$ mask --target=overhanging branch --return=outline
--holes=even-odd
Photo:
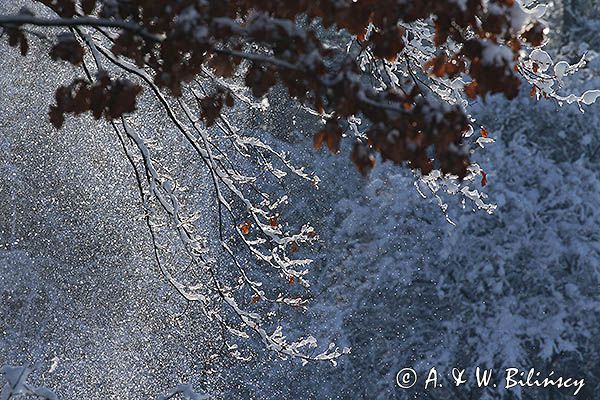
[[[13,26],[30,25],[52,27],[76,27],[80,26],[99,27],[119,28],[136,34],[150,41],[157,42],[161,42],[163,37],[151,33],[141,26],[134,23],[121,20],[113,20],[91,17],[63,18],[43,18],[27,15],[8,15],[0,16],[0,26],[4,27],[9,26]]]

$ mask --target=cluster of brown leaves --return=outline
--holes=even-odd
[[[84,51],[75,37],[72,33],[63,33],[58,36],[58,41],[52,48],[50,54],[51,57],[54,61],[59,60],[63,60],[69,62],[74,65],[79,65],[83,61]]]
[[[8,44],[12,47],[19,47],[20,51],[22,55],[26,55],[29,49],[29,45],[27,39],[25,35],[21,30],[11,27],[6,29],[8,38]]]
[[[454,0],[368,0],[350,1],[328,0],[210,0],[199,2],[195,0],[132,0],[125,2],[85,0],[39,0],[64,18],[78,18],[78,8],[86,15],[106,20],[128,22],[129,28],[121,27],[111,51],[153,71],[154,83],[177,97],[182,94],[182,85],[192,80],[207,66],[220,76],[227,77],[243,71],[246,84],[256,97],[264,96],[276,83],[285,86],[291,96],[329,117],[324,127],[314,135],[315,147],[325,144],[333,152],[339,151],[347,117],[361,114],[369,120],[368,140],[355,144],[351,157],[362,172],[367,173],[374,165],[374,152],[379,152],[383,158],[401,164],[407,163],[426,174],[434,168],[463,177],[469,162],[467,153],[461,150],[463,133],[469,121],[459,107],[442,107],[434,104],[415,90],[408,94],[399,94],[394,88],[376,92],[362,77],[363,73],[354,59],[326,46],[308,24],[298,24],[299,16],[311,21],[319,19],[324,26],[350,32],[377,58],[392,61],[407,47],[406,24],[431,17],[436,25],[434,43],[442,49],[449,39],[460,45],[456,55],[445,51],[425,65],[433,75],[452,77],[467,73],[472,81],[464,88],[470,98],[503,92],[509,99],[516,96],[520,83],[514,63],[523,44],[540,45],[543,39],[543,26],[535,22],[524,30],[516,31],[512,20],[516,5],[514,0],[490,0],[485,7],[482,0],[465,0],[466,7],[460,8]],[[51,108],[52,123],[60,127],[64,113],[91,110],[97,118],[103,113],[109,119],[133,110],[138,88],[104,77],[94,87],[79,81],[57,91],[57,105]],[[234,100],[231,95],[222,91],[201,100],[202,118],[210,126],[221,113],[224,104],[232,107]],[[52,50],[51,57],[79,64],[83,56],[83,47],[79,42],[64,38]],[[503,46],[513,53],[512,59],[490,64],[483,53],[490,46]],[[7,27],[11,46],[20,46],[23,53],[27,51],[26,39],[18,23]],[[366,35],[370,23],[374,28],[372,34]],[[248,68],[239,68],[245,59]]]
[[[103,115],[108,120],[116,119],[124,114],[133,112],[136,108],[136,97],[141,90],[139,86],[133,84],[129,81],[122,79],[112,80],[106,72],[102,71],[97,74],[95,83],[91,84],[86,80],[78,79],[67,86],[60,86],[55,93],[56,104],[51,106],[49,114],[51,123],[59,129],[64,123],[64,115],[68,113],[79,115],[90,110],[95,119],[100,119]]]
[[[450,172],[461,177],[466,176],[468,164],[468,154],[461,146],[464,131],[468,130],[468,119],[458,106],[450,106],[431,103],[425,98],[421,96],[400,99],[406,104],[415,104],[411,108],[396,116],[396,118],[387,120],[385,125],[381,123],[372,125],[367,132],[369,140],[374,149],[379,151],[384,160],[389,159],[396,163],[407,161],[414,167],[419,169],[425,174],[429,173],[436,167],[446,172]],[[373,108],[367,116],[381,111]],[[431,148],[434,152],[433,157],[430,153]],[[435,166],[433,160],[438,164]]]
[[[220,115],[224,105],[231,107],[234,105],[234,99],[232,94],[222,89],[217,89],[214,93],[199,100],[199,104],[201,111],[201,117],[205,122],[206,126],[212,126]]]

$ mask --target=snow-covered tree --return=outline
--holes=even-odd
[[[424,201],[417,190],[405,190],[413,181],[412,177],[387,165],[376,168],[359,193],[350,194],[348,188],[361,185],[353,181],[340,189],[342,193],[325,224],[333,227],[327,247],[335,250],[315,260],[320,264],[319,285],[324,290],[313,306],[316,331],[321,320],[333,321],[325,330],[336,333],[340,341],[353,346],[348,361],[335,371],[313,370],[297,374],[306,384],[295,390],[311,392],[313,383],[318,381],[318,393],[359,398],[417,398],[446,399],[479,398],[560,399],[570,393],[554,389],[523,389],[522,393],[502,390],[479,390],[471,386],[454,391],[450,386],[436,391],[402,391],[396,386],[395,375],[402,367],[416,367],[421,377],[433,366],[448,383],[452,367],[503,369],[511,366],[586,378],[586,385],[579,397],[592,398],[597,391],[600,375],[595,363],[599,348],[592,342],[598,334],[599,280],[598,232],[600,183],[597,173],[598,130],[576,128],[598,126],[598,112],[581,113],[575,105],[561,109],[552,101],[539,102],[523,92],[516,104],[497,99],[470,109],[480,122],[498,129],[485,134],[495,141],[474,159],[486,168],[488,201],[498,206],[490,216],[473,210],[477,207],[456,197],[440,194],[440,198],[448,204],[448,219]],[[569,90],[584,90],[600,83],[598,58],[594,58]]]
[[[95,119],[107,119],[131,168],[152,244],[153,258],[163,277],[187,303],[199,303],[205,314],[235,338],[247,338],[251,332],[280,357],[296,357],[304,361],[335,361],[349,350],[333,345],[318,351],[313,335],[289,341],[270,313],[283,307],[303,308],[311,296],[307,267],[312,261],[306,249],[318,240],[317,229],[292,213],[295,194],[288,191],[300,181],[316,189],[321,179],[297,166],[290,155],[276,148],[244,114],[261,115],[269,108],[268,92],[276,86],[316,116],[319,126],[313,136],[315,148],[325,145],[335,154],[345,145],[358,169],[366,174],[374,167],[376,157],[409,166],[417,177],[399,179],[408,187],[416,184],[421,191],[430,192],[447,214],[446,194],[457,194],[458,198],[490,212],[494,209],[478,188],[487,184],[489,171],[474,162],[473,148],[492,142],[488,129],[477,126],[467,111],[468,102],[483,101],[498,92],[514,100],[523,81],[529,83],[534,96],[566,104],[591,105],[600,95],[597,89],[565,94],[560,86],[565,78],[583,67],[587,59],[555,62],[542,47],[545,41],[544,5],[532,6],[516,0],[464,1],[448,0],[361,2],[158,1],[57,1],[37,1],[15,13],[0,16],[0,26],[10,45],[27,55],[31,41],[50,42],[50,57],[81,67],[81,76],[58,88],[49,112],[50,122],[58,129],[68,122],[67,115],[90,113]],[[209,218],[193,206],[200,186],[215,198]],[[398,218],[388,226],[389,214],[381,213],[369,221],[383,219],[377,228],[388,232],[391,241],[401,240]],[[386,204],[385,181],[375,179],[369,187],[369,201]],[[372,264],[374,255],[361,247],[372,245],[368,240],[357,244],[355,264]],[[411,282],[411,263],[406,262],[389,276]],[[414,243],[444,241],[432,232],[409,236]],[[245,359],[237,344],[227,342],[229,354]],[[397,261],[384,255],[377,259],[377,270]],[[461,287],[455,283],[454,288],[438,287],[435,296]],[[406,224],[421,227],[424,215]],[[282,278],[284,285],[271,285],[273,275]],[[361,224],[354,224],[343,231],[349,236]],[[217,221],[215,231],[207,227],[211,217]],[[327,34],[336,36],[332,47],[325,39]],[[355,139],[350,143],[341,143],[344,135]],[[422,271],[428,283],[433,277]]]

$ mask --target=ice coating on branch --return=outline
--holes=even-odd
[[[596,102],[596,101],[600,96],[600,90],[588,90],[582,95],[581,100],[584,104],[589,105],[590,105]]]
[[[554,67],[554,71],[556,78],[560,80],[564,76],[566,75],[567,71],[569,68],[569,63],[564,61],[559,61]]]
[[[519,67],[524,77],[533,87],[532,92],[538,99],[545,98],[555,100],[560,106],[564,103],[570,104],[577,103],[583,113],[583,105],[588,106],[593,104],[597,100],[599,91],[595,89],[589,90],[580,95],[572,93],[566,94],[562,94],[558,91],[563,84],[564,78],[575,73],[585,66],[589,58],[588,54],[583,54],[578,62],[572,65],[565,61],[560,61],[555,64],[549,53],[536,47],[529,55],[529,59],[521,63]]]
[[[551,56],[545,51],[540,49],[534,49],[530,54],[531,61],[537,64],[540,72],[546,72],[553,63]]]

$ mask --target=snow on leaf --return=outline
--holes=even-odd
[[[584,92],[581,100],[584,104],[589,105],[590,105],[596,102],[596,101],[600,96],[600,90],[589,90],[585,92]]]

